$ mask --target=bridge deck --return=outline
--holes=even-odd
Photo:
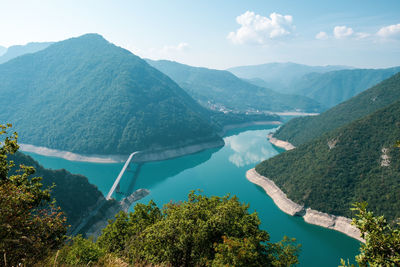
[[[106,197],[106,201],[107,200],[111,199],[111,197],[118,185],[122,177],[130,163],[134,155],[138,153],[138,151],[131,153],[129,157],[125,163],[114,183]]]

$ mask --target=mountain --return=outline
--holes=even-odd
[[[333,71],[324,73],[312,73],[305,75],[296,81],[296,82],[293,86],[294,92],[300,95],[303,95],[311,98],[330,108],[346,100],[371,87],[395,74],[400,71],[400,67],[393,67],[395,68],[379,69],[357,69]]]
[[[292,119],[280,128],[274,135],[275,138],[288,141],[296,146],[307,142],[327,132],[367,115],[400,99],[400,73],[398,73],[393,76],[383,81],[375,86],[340,104],[317,116],[309,117],[300,117]]]
[[[400,100],[391,105],[337,129],[328,132],[308,143],[301,145],[297,148],[283,153],[263,162],[256,166],[256,171],[274,181],[290,199],[307,207],[332,214],[354,217],[350,210],[352,203],[364,201],[368,202],[368,209],[372,211],[377,215],[383,215],[392,222],[400,216],[400,185],[399,181],[400,173],[400,147],[396,147],[396,141],[400,139],[399,135],[400,125]]]
[[[345,66],[311,66],[289,62],[285,63],[270,63],[258,65],[242,66],[235,67],[227,69],[228,71],[241,78],[248,79],[253,79],[257,78],[261,79],[265,81],[267,87],[282,93],[294,93],[293,82],[306,74],[313,73],[322,73],[331,71],[345,69],[349,69],[353,67]]]
[[[205,106],[223,106],[229,109],[244,111],[255,109],[269,111],[282,111],[297,110],[309,112],[319,112],[323,107],[315,101],[303,96],[281,94],[269,89],[253,85],[239,78],[227,71],[217,70],[190,66],[171,61],[163,60],[155,61],[151,60],[147,60],[148,63],[170,77],[176,82],[194,98]]]
[[[0,64],[8,61],[19,56],[30,53],[34,53],[44,49],[48,47],[48,46],[52,44],[52,42],[34,42],[24,45],[18,45],[12,46],[7,49],[3,55],[2,54],[0,50]]]
[[[7,50],[7,48],[2,46],[0,46],[0,58]]]
[[[89,34],[74,38],[52,44],[47,48],[36,53],[23,55],[0,65],[0,121],[13,124],[20,137],[19,142],[85,154],[127,154],[140,150],[154,150],[179,147],[207,142],[223,143],[222,138],[217,135],[218,129],[211,123],[206,110],[195,101],[171,79],[128,51],[112,44],[98,34]]]

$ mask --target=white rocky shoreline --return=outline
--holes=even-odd
[[[286,151],[291,150],[295,148],[295,146],[290,143],[286,141],[280,140],[276,138],[273,137],[273,133],[270,134],[266,136],[272,144],[278,147],[285,149]]]
[[[253,168],[247,171],[246,178],[251,182],[263,188],[267,194],[271,197],[275,204],[284,212],[292,216],[301,216],[308,223],[318,225],[323,227],[341,232],[361,242],[366,242],[360,236],[360,231],[355,226],[351,225],[351,219],[341,216],[337,216],[325,213],[308,208],[298,204],[289,199],[283,191],[271,180],[261,175]]]

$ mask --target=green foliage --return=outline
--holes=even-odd
[[[63,264],[67,264],[72,266],[83,265],[87,265],[91,263],[97,263],[105,254],[103,250],[94,242],[90,239],[84,239],[80,234],[71,240],[70,244],[66,245],[61,249],[59,254],[57,258],[57,262]]]
[[[243,111],[250,109],[255,109],[275,111],[283,111],[299,109],[311,112],[320,111],[322,107],[318,102],[304,96],[282,94],[272,90],[254,85],[238,78],[230,72],[226,71],[203,68],[193,67],[175,62],[164,60],[155,61],[147,60],[147,62],[170,77],[199,102],[205,104],[209,102],[216,104],[221,104],[231,109]]]
[[[90,154],[128,154],[138,150],[170,148],[210,141],[222,141],[204,109],[173,81],[138,57],[126,50],[109,43],[97,34],[90,34],[55,43],[36,53],[20,56],[0,65],[0,121],[11,121],[20,135],[22,142],[57,149]]]
[[[378,266],[400,266],[400,236],[399,223],[395,229],[389,224],[383,216],[376,217],[371,211],[366,210],[367,205],[365,201],[364,203],[356,203],[352,209],[352,210],[357,212],[356,216],[351,223],[356,226],[361,232],[361,236],[365,239],[365,243],[362,243],[360,249],[360,254],[356,256],[356,260],[359,266],[365,267],[369,266],[373,267]],[[341,260],[341,266],[351,266],[343,260]]]
[[[399,138],[400,128],[400,100],[393,104],[372,114],[333,131],[327,133],[312,141],[299,146],[293,150],[282,153],[257,165],[255,171],[273,180],[287,195],[292,200],[314,209],[333,214],[349,217],[353,216],[350,210],[351,203],[367,201],[375,214],[385,215],[391,222],[400,216],[400,185],[398,181],[400,174],[400,149],[393,146]],[[388,157],[390,164],[382,165],[383,157]]]
[[[63,243],[66,230],[65,219],[62,213],[55,207],[54,203],[49,203],[50,199],[50,189],[42,190],[41,178],[37,177],[29,178],[35,172],[34,168],[21,165],[17,174],[9,175],[8,173],[13,165],[7,159],[8,155],[16,152],[18,148],[17,141],[17,134],[8,134],[8,128],[12,126],[10,124],[6,126],[0,124],[0,135],[1,137],[0,148],[0,252],[3,254],[0,258],[0,264],[4,266],[7,265],[15,266],[20,263],[30,265],[44,258],[53,250],[57,248]]]
[[[118,214],[115,220],[106,227],[98,240],[99,246],[109,253],[114,253],[132,263],[146,263],[177,266],[219,266],[223,265],[248,266],[282,266],[296,263],[299,247],[286,240],[278,244],[266,243],[269,239],[268,233],[259,229],[260,222],[256,213],[248,214],[248,205],[241,204],[236,197],[208,197],[196,194],[193,192],[189,194],[188,201],[167,204],[160,211],[152,201],[148,205],[138,204],[135,208],[135,212],[128,215],[123,213]]]
[[[64,169],[58,170],[44,169],[39,163],[28,156],[17,151],[14,155],[10,155],[8,159],[13,161],[17,165],[11,169],[11,174],[15,174],[17,170],[16,166],[23,165],[29,166],[33,166],[36,170],[35,174],[43,178],[41,182],[44,188],[51,187],[54,183],[55,187],[51,191],[51,197],[57,200],[57,204],[65,214],[67,218],[67,223],[72,226],[69,230],[73,231],[73,228],[79,223],[81,219],[93,209],[99,201],[105,201],[105,198],[95,185],[90,184],[87,178],[84,176],[76,174],[72,174]]]
[[[400,72],[390,78],[365,91],[345,102],[340,104],[317,116],[307,117],[302,117],[293,119],[280,128],[274,135],[274,137],[291,142],[293,145],[298,146],[314,139],[325,133],[340,127],[357,119],[359,119],[380,109],[393,103],[400,99]]]

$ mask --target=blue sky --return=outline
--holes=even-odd
[[[58,0],[24,1],[20,0],[6,1],[0,0],[0,45],[7,46],[35,41],[57,41],[91,32],[99,33],[112,43],[128,49],[139,56],[157,59],[169,59],[192,65],[222,69],[234,66],[289,61],[313,65],[339,64],[360,67],[386,67],[400,65],[400,1],[370,0],[302,1],[294,0],[256,1],[220,0],[216,1],[160,0],[135,1],[109,0],[62,1]]]

